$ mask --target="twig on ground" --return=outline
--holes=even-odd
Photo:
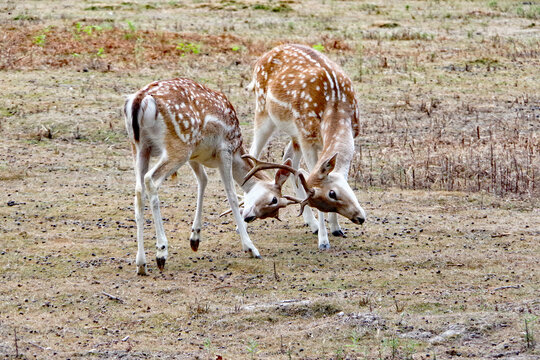
[[[40,349],[44,351],[51,350],[53,350],[49,347],[44,347],[38,344],[28,341],[27,342],[27,343]]]
[[[273,264],[274,276],[275,280],[279,282],[280,280],[279,276],[278,275],[276,269],[276,263],[274,260]]]
[[[496,238],[508,236],[511,234],[508,233],[500,233],[496,234],[492,234],[491,236],[492,238]]]
[[[125,302],[121,299],[117,297],[112,295],[105,292],[102,292],[102,294],[108,297],[112,300],[119,301],[117,302],[123,303]]]
[[[14,330],[14,339],[15,351],[15,355],[17,359],[19,356],[18,341],[17,336],[17,332],[15,327]]]

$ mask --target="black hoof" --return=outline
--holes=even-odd
[[[200,242],[200,240],[190,240],[190,245],[192,250],[195,252],[198,250]]]
[[[319,230],[318,229],[312,232],[314,235],[318,235]]]
[[[166,259],[162,257],[163,258],[156,258],[157,266],[160,271],[163,271],[164,269],[165,264],[166,260]]]
[[[333,231],[332,234],[333,236],[346,238],[347,237],[343,232],[342,230],[335,230],[337,231]]]
[[[321,244],[323,245],[319,245],[319,249],[322,250],[329,250],[330,248],[330,244]]]
[[[255,255],[255,259],[262,259],[262,256],[260,255],[256,256]]]

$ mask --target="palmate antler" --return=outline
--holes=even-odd
[[[283,197],[289,200],[300,204],[301,206],[299,217],[302,215],[305,207],[308,203],[310,199],[315,193],[313,189],[310,189],[304,176],[304,174],[288,165],[261,161],[254,157],[248,154],[246,154],[241,157],[246,158],[254,162],[255,166],[248,172],[245,177],[242,185],[246,183],[256,173],[261,170],[273,169],[277,168],[287,170],[299,179],[307,195],[306,199],[302,200],[296,198],[291,196],[285,195]]]

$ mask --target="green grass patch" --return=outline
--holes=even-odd
[[[294,305],[283,307],[278,308],[278,312],[283,316],[294,317],[298,318],[299,317],[307,318],[312,317],[320,317],[331,316],[343,310],[333,302],[323,301],[318,301],[313,303],[308,304]]]
[[[280,3],[276,5],[269,3],[265,4],[257,3],[251,7],[255,10],[262,10],[274,12],[278,13],[285,12],[289,12],[293,10],[287,3]]]
[[[383,28],[395,28],[401,26],[398,23],[394,22],[390,22],[388,23],[384,23],[379,25],[378,27]]]
[[[441,303],[437,302],[426,302],[422,303],[412,304],[407,306],[407,310],[413,313],[433,313],[431,314],[439,313],[443,313],[445,309],[443,307]]]

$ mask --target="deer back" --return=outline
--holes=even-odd
[[[278,105],[281,119],[287,118],[295,122],[302,136],[317,138],[324,142],[324,132],[332,132],[335,127],[346,125],[351,129],[355,138],[359,132],[359,108],[352,82],[338,65],[316,50],[302,45],[283,45],[275,48],[261,57],[255,65],[251,86],[256,95],[256,112],[266,111],[269,102]],[[345,123],[339,125],[340,120]]]
[[[132,121],[127,127],[133,142],[150,141],[153,146],[164,147],[169,154],[188,151],[195,156],[202,156],[202,150],[215,154],[217,150],[229,150],[233,152],[242,145],[242,138],[236,113],[233,107],[222,93],[210,89],[188,79],[179,78],[175,79],[152,82],[127,99],[125,107],[126,121]]]

